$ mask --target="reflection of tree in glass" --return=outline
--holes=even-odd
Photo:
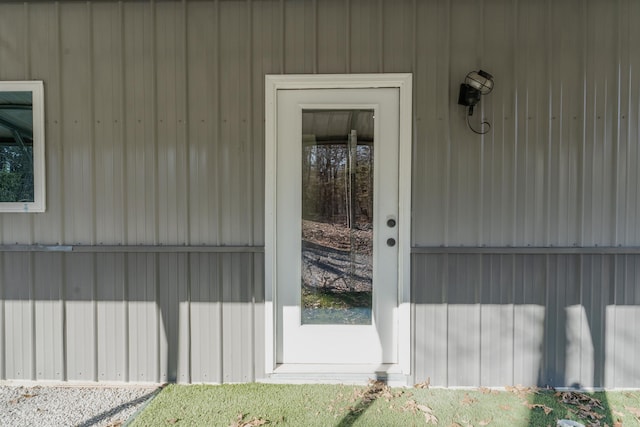
[[[348,180],[347,161],[348,150],[346,144],[308,145],[304,147],[302,171],[303,175],[302,196],[303,218],[316,221],[331,223],[347,224],[347,184]],[[359,145],[357,149],[355,170],[356,178],[356,227],[362,229],[372,222],[373,202],[373,151],[371,146]]]
[[[371,146],[356,146],[356,162],[351,166],[355,173],[355,181],[348,168],[348,145],[344,143],[314,144],[304,146],[302,164],[302,289],[303,323],[358,324],[370,324],[372,299],[373,187],[373,151]],[[355,209],[355,224],[349,224],[349,209]],[[355,197],[350,197],[349,187],[354,185]]]
[[[34,202],[33,150],[33,100],[32,93],[28,91],[1,91],[0,96],[0,202]]]
[[[32,155],[32,146],[21,147],[14,142],[9,144],[0,144],[0,202],[17,202],[34,201],[34,196],[33,165],[31,161]]]

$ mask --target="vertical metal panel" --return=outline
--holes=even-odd
[[[36,379],[54,380],[65,380],[65,350],[64,345],[65,341],[64,320],[64,260],[61,254],[42,253],[33,255],[34,259],[34,283],[35,317],[34,334],[35,332]]]
[[[227,382],[244,382],[251,381],[254,377],[253,355],[255,351],[254,344],[254,316],[252,304],[252,289],[246,285],[253,283],[252,269],[246,267],[252,265],[252,256],[248,254],[220,254],[222,298],[222,339],[221,343],[223,356],[222,365],[222,381]]]
[[[126,220],[127,224],[126,243],[135,243],[146,242],[152,244],[158,242],[156,224],[158,219],[157,204],[157,151],[156,128],[157,117],[156,112],[156,44],[154,36],[156,29],[154,3],[124,2],[124,92],[125,100],[124,105],[126,161]]]
[[[546,144],[549,135],[544,129],[550,115],[549,89],[543,89],[550,76],[550,66],[549,60],[553,47],[550,36],[551,32],[548,8],[537,5],[532,2],[518,2],[518,8],[514,12],[518,30],[516,58],[510,65],[519,71],[511,77],[515,87],[516,110],[514,116],[515,142],[516,150],[514,188],[516,194],[511,207],[515,217],[511,224],[517,240],[529,242],[533,245],[544,245],[546,241],[546,213],[545,204],[548,182],[546,178],[546,163],[548,158],[545,154]],[[487,194],[491,194],[491,187],[507,180],[494,173],[492,165],[486,165],[484,172],[487,177],[483,191]],[[490,218],[497,209],[487,202],[483,207],[484,217]],[[492,237],[494,228],[481,234],[481,240]],[[502,241],[495,239],[490,244],[507,244],[511,242],[503,236]],[[485,99],[490,106],[497,105],[495,97]],[[495,52],[491,49],[487,54],[499,58],[501,51]],[[494,115],[490,118],[496,127],[495,119]],[[487,150],[487,156],[492,150],[493,146]]]
[[[567,339],[570,335],[579,333],[574,329],[577,327],[576,323],[569,323],[567,317],[567,309],[578,304],[579,300],[577,277],[578,263],[578,258],[564,255],[549,257],[547,263],[547,298],[545,306],[545,346],[543,356],[543,366],[541,380],[543,384],[556,384],[563,383],[566,378],[570,378],[572,373],[570,368],[574,366],[579,352],[570,353],[570,344]]]
[[[222,355],[224,350],[220,344],[222,340],[222,309],[221,290],[219,279],[218,256],[207,254],[192,254],[190,258],[190,324],[191,344],[190,348],[191,360],[191,380],[195,382],[222,382]]]
[[[480,379],[480,370],[481,306],[477,303],[480,280],[481,258],[467,255],[454,255],[448,267],[448,295],[450,299],[447,311],[448,336],[447,345],[447,354],[449,355],[448,376],[447,380],[449,385],[454,386],[478,383]]]
[[[220,126],[218,137],[219,156],[217,166],[218,174],[216,178],[221,184],[217,209],[220,220],[219,224],[222,241],[232,244],[249,244],[252,240],[252,229],[253,223],[250,197],[252,193],[247,186],[252,172],[245,167],[251,164],[251,155],[247,138],[248,125],[247,120],[249,107],[246,102],[249,85],[248,58],[245,52],[249,45],[246,35],[248,17],[247,2],[221,2],[219,6],[222,18],[220,22],[219,66],[220,102]]]
[[[470,120],[475,127],[479,127],[481,117],[488,117],[493,127],[490,133],[482,140],[475,139],[479,149],[477,166],[481,184],[477,187],[479,191],[478,198],[474,200],[481,209],[482,214],[472,226],[477,232],[477,239],[491,246],[502,246],[510,244],[515,223],[516,202],[515,197],[518,191],[523,189],[517,187],[521,179],[517,161],[518,154],[521,150],[517,133],[521,126],[518,115],[520,95],[517,72],[520,58],[527,58],[520,53],[519,36],[515,31],[517,27],[518,2],[491,2],[485,8],[479,7],[477,11],[484,19],[476,30],[477,43],[471,43],[471,48],[476,56],[476,64],[466,62],[466,68],[472,65],[501,70],[499,79],[501,83],[477,112],[478,116]],[[473,181],[474,171],[464,179]],[[469,230],[468,242],[474,242]],[[467,139],[464,134],[458,134],[462,140]],[[468,205],[463,201],[462,207],[465,211]],[[485,26],[488,18],[493,25]],[[467,221],[473,221],[473,212]]]
[[[157,120],[157,188],[158,242],[187,243],[188,175],[187,157],[188,145],[185,132],[188,113],[186,107],[187,70],[185,46],[186,40],[185,15],[185,4],[176,2],[161,2],[156,5],[155,16],[155,33],[151,35],[155,39],[156,59],[154,71],[157,75],[155,84]]]
[[[31,257],[18,254],[3,254],[3,270],[2,274],[4,307],[3,311],[4,317],[4,374],[9,378],[30,380],[35,378],[34,363],[36,350],[33,345],[35,336],[33,288],[33,269]]]
[[[549,135],[547,153],[547,207],[546,244],[554,244],[562,246],[569,246],[577,242],[576,228],[580,221],[576,216],[578,164],[581,140],[571,135],[572,122],[576,120],[584,105],[584,100],[580,99],[580,104],[576,104],[576,98],[585,95],[579,77],[586,71],[583,65],[585,56],[584,43],[585,10],[582,2],[575,1],[551,6],[550,17],[551,35],[548,63],[550,75],[546,83],[549,87],[548,101],[550,105],[548,131]],[[568,23],[562,18],[570,12],[581,18]]]
[[[172,381],[189,382],[189,368],[188,370],[190,340],[188,322],[188,288],[189,284],[187,270],[188,262],[186,254],[159,254],[157,258],[158,266],[158,295],[157,304],[162,320],[160,327],[158,352],[160,367],[160,382]]]
[[[452,91],[449,87],[459,84],[458,80],[450,77],[450,39],[449,18],[450,10],[448,2],[418,2],[416,13],[419,24],[416,29],[416,68],[413,82],[414,88],[414,127],[415,131],[413,156],[412,209],[422,220],[414,220],[413,242],[424,244],[435,242],[448,243],[448,217],[449,210],[445,195],[449,192],[448,174],[450,157],[450,109],[448,105]],[[430,76],[427,78],[416,78],[419,76]]]
[[[542,367],[542,359],[539,355],[544,347],[544,334],[545,310],[547,289],[546,257],[538,255],[526,257],[515,257],[516,265],[514,269],[514,282],[513,359],[513,378],[511,382],[517,384],[538,384]]]
[[[384,53],[383,64],[383,72],[413,72],[414,57],[416,53],[414,44],[415,20],[415,0],[402,0],[391,2],[384,2],[383,13],[384,17],[382,31],[384,35],[382,48]]]
[[[23,79],[27,73],[26,66],[27,62],[25,46],[30,42],[24,39],[25,33],[25,28],[21,25],[24,21],[24,5],[17,3],[4,5],[2,15],[0,18],[0,37],[3,41],[3,48],[0,52],[0,60],[3,64],[0,68],[0,77],[4,80],[12,80]]]
[[[95,193],[93,185],[94,180],[93,145],[92,135],[93,123],[92,97],[93,89],[92,66],[90,61],[91,43],[93,34],[92,21],[90,17],[90,3],[71,3],[60,4],[61,82],[61,105],[64,116],[62,123],[62,144],[64,168],[63,178],[64,210],[64,241],[94,243],[95,217],[94,201]]]
[[[348,0],[350,21],[348,24],[350,46],[348,46],[349,50],[348,65],[351,73],[372,72],[382,72],[378,69],[379,59],[382,55],[383,46],[379,44],[379,35],[380,9],[377,2],[368,0]]]
[[[284,49],[284,66],[283,73],[318,73],[318,40],[319,36],[317,28],[317,0],[305,1],[301,2],[296,0],[284,0],[283,21],[284,19],[284,41],[283,45]]]
[[[346,56],[348,41],[346,19],[349,15],[346,13],[347,3],[345,0],[328,0],[319,2],[318,1],[316,22],[317,28],[317,72],[322,73],[343,73],[347,72],[347,63],[348,59]]]
[[[47,212],[34,216],[33,241],[39,243],[54,244],[64,242],[64,218],[65,214],[64,189],[64,177],[65,173],[62,128],[63,115],[62,102],[62,58],[59,4],[29,5],[28,14],[25,18],[29,32],[31,62],[31,73],[28,77],[32,79],[41,79],[45,81],[45,150],[46,162]],[[29,230],[21,229],[17,230],[23,238],[17,241],[22,241]]]
[[[91,254],[79,254],[65,258],[65,332],[66,380],[95,381],[97,377],[96,295],[94,270],[95,257]]]
[[[514,276],[516,266],[514,256],[505,255],[492,258],[486,258],[482,260],[482,268],[481,272],[482,282],[480,290],[480,315],[479,328],[481,332],[480,337],[480,377],[479,382],[483,384],[510,384],[514,370],[513,350],[515,337],[514,292],[517,285]]]
[[[104,254],[96,258],[95,275],[96,279],[96,339],[97,365],[97,380],[125,381],[127,379],[128,333],[126,274],[125,254]]]
[[[605,374],[609,369],[610,364],[606,356],[607,339],[608,335],[606,329],[607,322],[606,313],[607,308],[613,304],[613,284],[615,283],[613,257],[587,255],[582,258],[581,269],[581,278],[585,290],[582,294],[582,305],[586,313],[591,314],[587,321],[582,321],[581,330],[581,335],[586,342],[583,346],[587,348],[586,354],[581,358],[580,363],[581,371],[579,376],[583,378],[593,376],[592,382],[606,385]],[[594,366],[593,370],[589,371],[589,366]],[[589,344],[593,350],[589,352]],[[588,339],[592,341],[590,345]]]
[[[120,7],[107,3],[92,3],[90,18],[93,26],[90,55],[92,78],[91,92],[92,96],[93,125],[91,138],[94,142],[95,188],[95,208],[96,216],[95,243],[100,244],[116,244],[125,241],[126,217],[123,189],[128,187],[125,181],[126,175],[124,169],[126,165],[124,153],[126,148],[123,139],[123,115],[122,108],[124,100],[123,79],[123,45],[124,31]]]
[[[194,244],[220,243],[220,233],[218,207],[219,193],[225,189],[217,178],[218,170],[216,166],[218,159],[217,146],[219,122],[219,85],[218,57],[219,11],[216,2],[188,2],[187,31],[188,85],[188,107],[189,115],[188,124],[189,146],[189,186],[191,193],[189,200],[189,218],[190,230],[189,241]]]
[[[447,183],[442,206],[446,206],[447,214],[447,244],[454,244],[472,245],[477,238],[477,209],[468,209],[469,206],[480,206],[480,194],[478,177],[482,167],[478,161],[481,157],[480,152],[482,146],[476,138],[470,138],[469,130],[464,128],[464,116],[459,108],[452,108],[452,119],[449,124],[451,137],[449,141],[445,172]],[[481,45],[469,41],[477,41],[480,34],[482,20],[478,20],[478,13],[481,13],[481,4],[473,1],[450,2],[450,14],[449,31],[451,55],[450,60],[450,90],[448,99],[451,108],[461,80],[471,69],[475,68],[480,56],[477,50]],[[416,238],[416,243],[420,244],[422,239]],[[420,187],[421,183],[411,183]],[[439,144],[438,140],[432,143]],[[481,115],[479,110],[476,114]]]
[[[161,327],[162,321],[162,315],[158,311],[157,303],[158,297],[158,273],[157,254],[128,254],[127,259],[128,317],[128,335],[129,339],[128,348],[128,364],[129,370],[127,380],[137,382],[160,382],[160,358],[159,349],[160,333],[165,333],[165,329]]]
[[[414,333],[415,339],[413,352],[414,374],[415,381],[421,382],[429,378],[433,384],[448,384],[447,378],[449,361],[447,349],[448,337],[448,324],[447,320],[448,310],[447,301],[448,265],[448,255],[443,254],[426,257],[413,256],[412,267],[412,299],[417,302],[414,312]]]

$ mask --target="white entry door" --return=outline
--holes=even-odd
[[[325,373],[396,373],[409,376],[411,363],[410,256],[411,168],[411,74],[357,74],[353,75],[281,75],[265,76],[265,374],[276,379],[280,375]]]
[[[277,362],[287,364],[394,364],[398,361],[397,343],[398,323],[398,256],[399,88],[360,88],[356,89],[325,89],[279,90],[277,94],[276,242]]]

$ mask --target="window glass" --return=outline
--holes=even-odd
[[[0,212],[44,212],[44,131],[43,127],[42,82],[0,82]]]

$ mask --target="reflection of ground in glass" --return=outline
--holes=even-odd
[[[371,324],[372,288],[372,256],[370,244],[372,230],[350,230],[343,226],[319,223],[305,220],[303,224],[302,259],[302,297],[303,303],[302,324]],[[340,247],[345,238],[353,242],[354,250],[345,250]]]
[[[304,308],[302,315],[302,324],[330,324],[371,325],[371,308],[363,307],[353,307],[349,308],[340,309],[328,308]]]

